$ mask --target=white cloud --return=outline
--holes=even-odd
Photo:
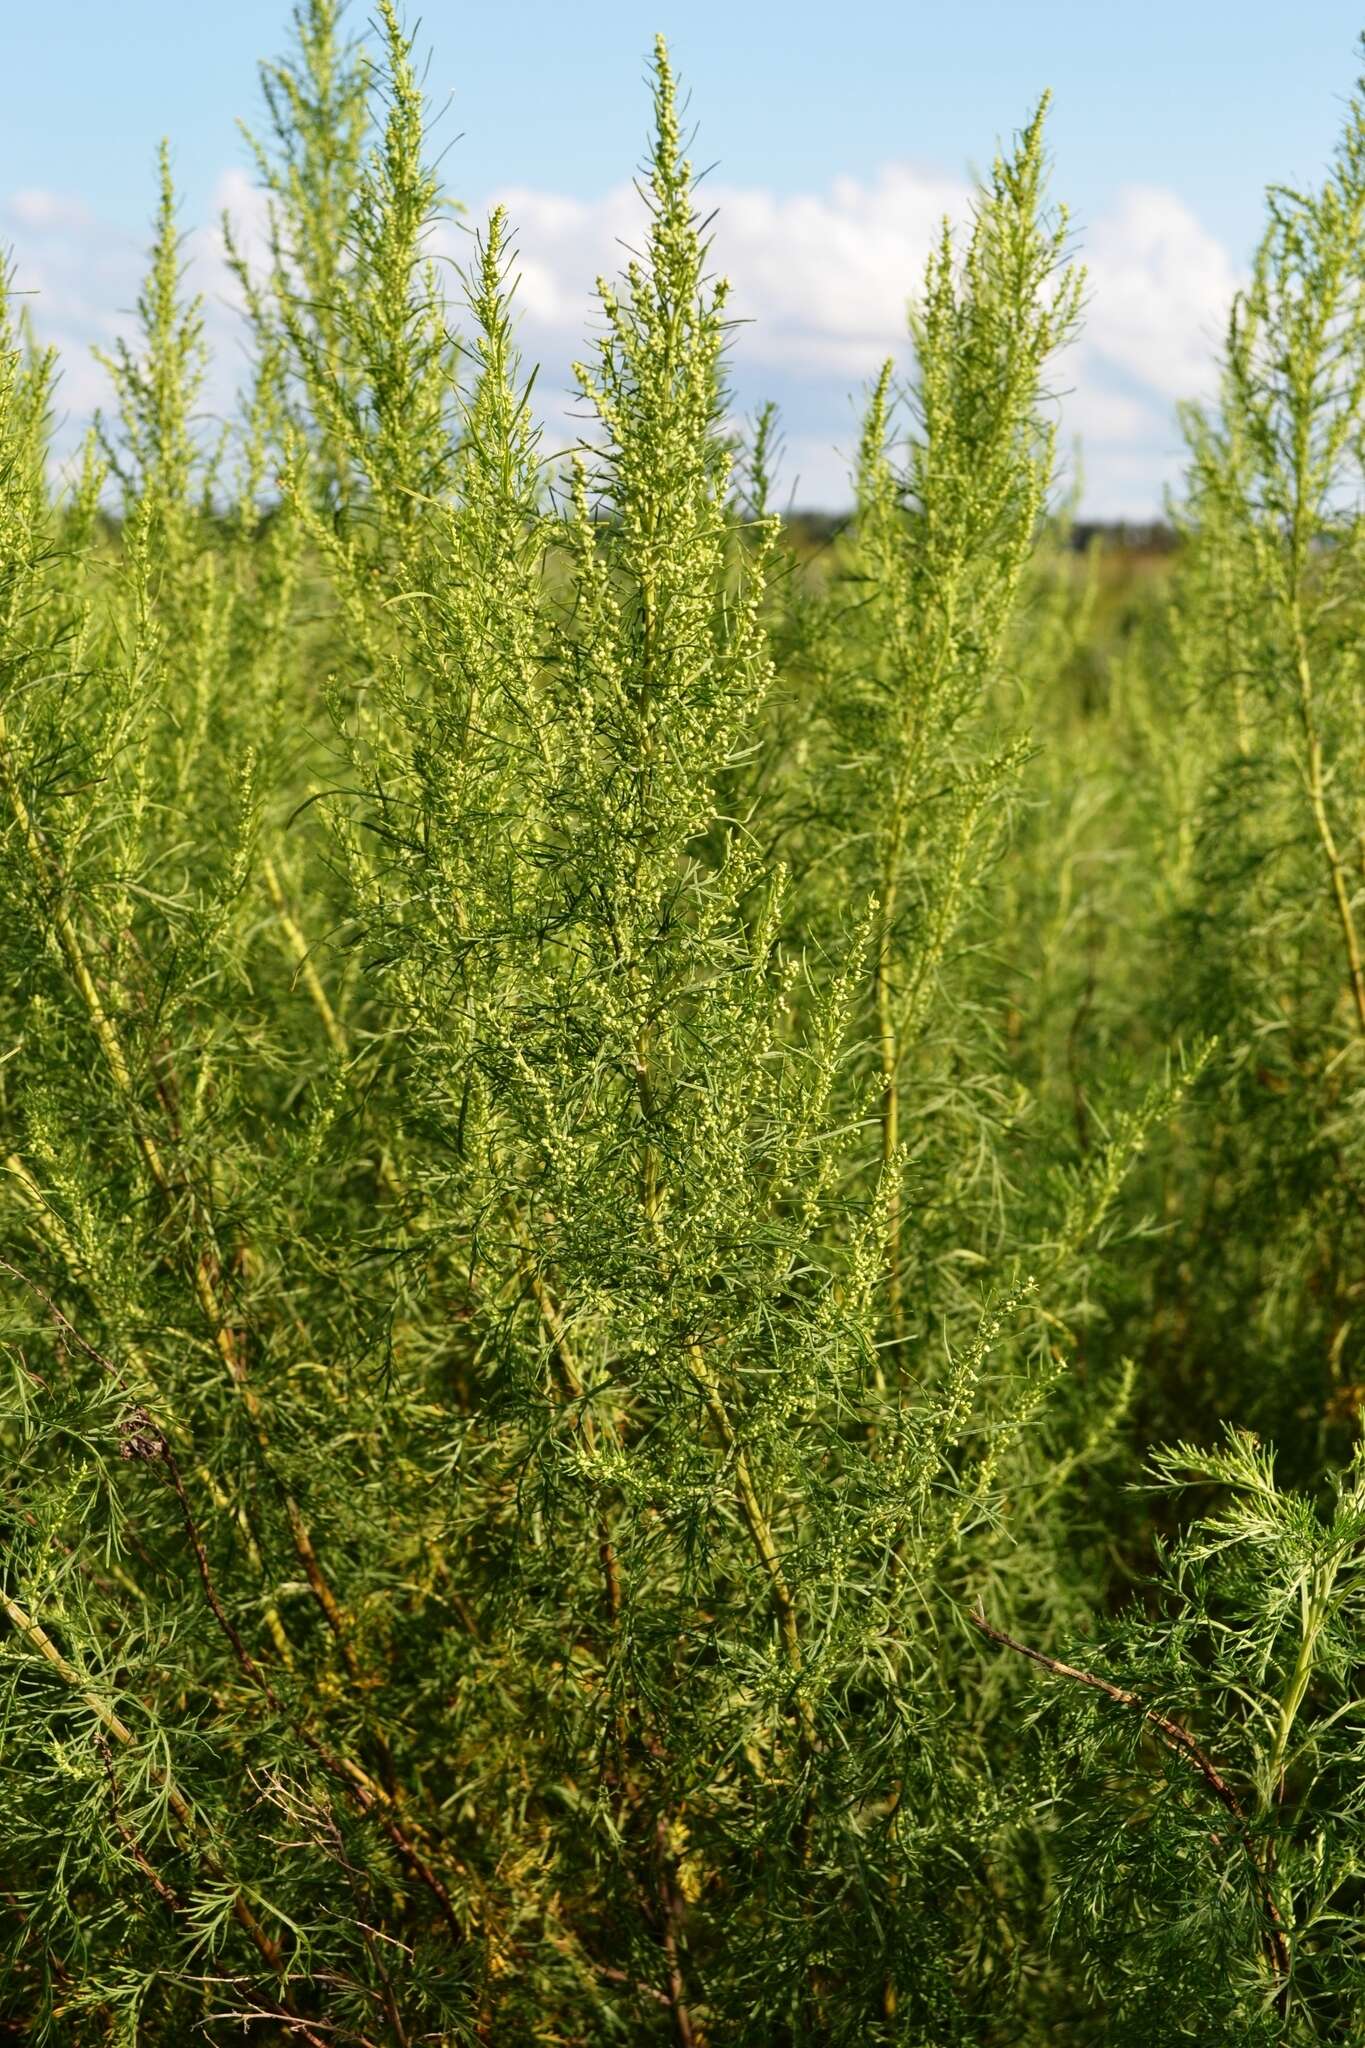
[[[737,309],[752,312],[756,324],[747,341],[761,360],[806,372],[866,376],[903,341],[907,308],[945,214],[960,220],[971,198],[966,184],[920,173],[905,165],[891,165],[870,185],[840,178],[826,194],[779,199],[762,191],[736,190],[721,194],[717,249],[735,281]]]
[[[109,351],[120,337],[132,341],[151,232],[135,235],[110,226],[77,195],[30,188],[0,199],[0,255],[11,254],[18,302],[28,310],[40,340],[57,346],[60,361],[56,442],[60,454],[73,450],[96,408],[110,408],[109,378],[91,350]],[[219,418],[232,411],[243,338],[237,285],[226,264],[217,219],[226,208],[241,225],[243,247],[254,256],[262,250],[263,206],[245,173],[231,169],[217,180],[212,199],[212,224],[189,229],[183,243],[188,288],[201,293],[210,364],[201,400],[205,414]]]
[[[8,202],[7,210],[15,222],[24,228],[35,231],[82,231],[96,226],[94,215],[81,199],[43,189],[30,188],[16,192]]]
[[[848,496],[849,455],[858,431],[850,403],[889,355],[906,362],[906,312],[944,215],[961,224],[972,197],[966,183],[906,164],[891,164],[870,182],[839,178],[824,192],[780,197],[762,189],[717,187],[707,195],[719,212],[714,231],[715,264],[735,281],[731,310],[745,323],[736,339],[731,363],[740,399],[750,404],[771,391],[780,398],[788,429],[788,477],[799,474],[801,502],[839,504]],[[1174,402],[1210,391],[1220,330],[1239,275],[1231,257],[1176,194],[1157,187],[1125,187],[1085,239],[1089,285],[1084,335],[1055,372],[1063,438],[1082,440],[1086,509],[1097,516],[1151,516],[1181,466]],[[634,188],[622,185],[593,204],[523,187],[497,193],[515,227],[522,274],[522,332],[527,354],[545,364],[541,390],[563,387],[592,316],[590,279],[621,266],[621,243],[638,243],[644,216]]]
[[[1229,254],[1172,191],[1137,185],[1123,189],[1113,212],[1098,222],[1084,250],[1091,291],[1087,313],[1087,345],[1101,360],[1121,369],[1170,402],[1208,393],[1224,318],[1240,278]]]
[[[760,188],[704,187],[704,204],[715,211],[712,267],[732,279],[732,314],[746,323],[739,346],[746,363],[765,363],[805,375],[862,378],[903,341],[907,305],[944,214],[961,217],[971,194],[964,183],[892,164],[870,185],[839,178],[826,193],[780,197]],[[593,279],[620,270],[628,248],[639,246],[645,219],[639,195],[631,185],[619,185],[592,203],[526,187],[505,188],[488,201],[503,204],[516,239],[521,275],[519,298],[526,340],[545,343],[565,360],[579,349],[591,314]]]
[[[787,481],[798,475],[800,503],[844,503],[861,392],[888,353],[906,364],[905,314],[943,215],[962,221],[971,197],[965,182],[913,165],[893,162],[869,182],[840,177],[823,191],[781,196],[756,187],[705,187],[706,204],[715,207],[714,265],[733,279],[732,312],[740,322],[731,357],[737,403],[745,410],[769,394],[779,399],[787,431]],[[1056,372],[1063,436],[1083,438],[1086,510],[1099,515],[1150,515],[1180,468],[1174,401],[1208,392],[1219,332],[1239,274],[1229,254],[1169,189],[1127,187],[1084,237],[1089,283],[1085,335]],[[88,347],[129,331],[146,241],[113,231],[76,195],[28,190],[0,202],[0,244],[13,243],[21,287],[32,289],[36,325],[63,350],[63,401],[74,424],[104,396],[103,375],[90,361]],[[635,188],[621,184],[592,201],[522,186],[501,191],[519,254],[521,335],[527,359],[543,363],[538,390],[554,437],[569,437],[569,366],[594,328],[593,279],[617,272],[642,235],[644,212]],[[264,208],[246,173],[233,169],[217,183],[213,223],[185,238],[192,282],[205,295],[207,328],[218,362],[205,403],[215,413],[229,406],[242,340],[234,284],[223,262],[215,218],[224,206],[239,224],[247,250],[260,252]],[[469,240],[452,229],[443,244],[457,262],[468,261]]]
[[[207,267],[196,281],[198,288],[217,300],[225,296],[233,309],[239,306],[239,291],[225,264],[220,223],[224,214],[228,216],[237,247],[254,269],[261,266],[268,256],[267,197],[246,170],[234,167],[222,172],[217,179],[211,196],[209,221],[192,232],[190,239],[192,260]]]
[[[19,306],[27,311],[42,342],[56,345],[61,358],[58,408],[82,425],[106,391],[104,374],[91,358],[91,346],[108,348],[124,324],[123,308],[130,307],[136,294],[139,267],[137,242],[103,224],[78,196],[29,188],[0,201],[0,253],[11,254]]]

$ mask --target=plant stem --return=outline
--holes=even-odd
[[[1290,1970],[1290,1952],[1284,1925],[1267,1877],[1255,1853],[1241,1800],[1199,1744],[1182,1725],[1143,1702],[1139,1696],[1101,1677],[1031,1647],[992,1625],[979,1610],[966,1612],[966,1619],[986,1638],[1026,1658],[1050,1673],[1077,1682],[1140,1714],[1156,1730],[1168,1748],[1191,1764],[1212,1794],[1232,1817],[1253,1876],[1268,1925],[1267,1942],[1273,1970],[1284,1991]]]
[[[174,1181],[156,1139],[143,1123],[130,1068],[119,1034],[100,996],[77,929],[66,907],[60,876],[49,858],[12,768],[6,722],[0,709],[0,777],[25,844],[29,861],[114,1084],[128,1109],[135,1140],[154,1185],[169,1205],[175,1203]],[[250,1381],[235,1332],[231,1328],[214,1281],[217,1256],[205,1247],[190,1261],[194,1293],[213,1334],[215,1346],[242,1401],[268,1469],[274,1477],[273,1459],[261,1404]],[[321,1567],[303,1513],[288,1487],[280,1486],[286,1517],[296,1552],[314,1596],[336,1640],[350,1677],[356,1681],[361,1672],[338,1604]]]
[[[115,1710],[88,1686],[83,1676],[66,1659],[39,1622],[11,1596],[0,1589],[0,1608],[13,1626],[77,1694],[108,1735],[125,1748],[133,1747],[136,1738]],[[283,1975],[284,1959],[279,1947],[264,1930],[239,1893],[233,1893],[232,1914],[273,1973]],[[157,1767],[150,1771],[152,1781],[164,1792],[169,1809],[190,1837],[198,1837],[198,1826],[191,1806],[169,1774]],[[210,1850],[200,1847],[200,1859],[209,1875],[221,1882],[227,1873]]]
[[[1299,716],[1306,750],[1305,785],[1313,820],[1328,872],[1331,893],[1342,935],[1358,1033],[1365,1040],[1365,967],[1345,865],[1336,840],[1327,803],[1327,788],[1322,744],[1316,721],[1313,680],[1299,598],[1296,592],[1290,603],[1291,629],[1293,633]]]

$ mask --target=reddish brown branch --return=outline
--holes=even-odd
[[[658,1898],[662,1923],[661,1938],[666,1970],[668,2003],[672,2019],[676,2048],[697,2048],[698,2036],[689,2011],[682,1967],[680,1933],[683,1903],[676,1877],[666,1823],[662,1815],[657,1822],[656,1836],[659,1858]]]
[[[106,1739],[101,1735],[95,1738],[95,1745],[102,1759],[109,1783],[111,1815],[115,1829],[128,1852],[160,1901],[172,1914],[183,1911],[183,1903],[153,1864],[142,1845],[124,1819],[120,1809],[118,1785],[113,1756]]]
[[[400,1822],[387,1809],[387,1797],[357,1765],[335,1754],[308,1726],[287,1712],[267,1675],[247,1647],[218,1594],[206,1550],[169,1439],[146,1408],[139,1404],[128,1409],[121,1422],[121,1456],[161,1465],[176,1496],[185,1531],[206,1601],[244,1676],[276,1712],[391,1843],[414,1878],[432,1895],[454,1939],[462,1945],[466,1938],[447,1890]],[[9,1271],[41,1299],[64,1335],[127,1391],[127,1380],[118,1365],[89,1342],[43,1289],[0,1256],[0,1269]],[[259,1949],[261,1945],[250,1927],[246,1927]],[[235,1904],[236,1917],[247,1926]]]
[[[1268,1880],[1257,1857],[1240,1800],[1235,1791],[1192,1735],[1179,1723],[1147,1704],[1137,1695],[1096,1674],[1067,1663],[1026,1644],[991,1624],[980,1610],[967,1612],[967,1619],[986,1638],[1017,1653],[1053,1675],[1067,1678],[1135,1711],[1156,1730],[1168,1748],[1191,1764],[1212,1794],[1231,1816],[1254,1877],[1268,1924],[1267,1942],[1275,1975],[1283,1984],[1290,1974],[1291,1958],[1283,1923]]]
[[[400,1856],[412,1876],[431,1894],[456,1942],[462,1945],[466,1937],[446,1888],[404,1828],[387,1809],[385,1796],[359,1768],[334,1752],[311,1728],[288,1713],[269,1679],[246,1646],[218,1594],[203,1541],[196,1524],[174,1454],[164,1437],[150,1428],[143,1411],[134,1411],[131,1434],[125,1422],[124,1453],[132,1441],[138,1443],[137,1455],[161,1461],[180,1506],[186,1534],[209,1606],[245,1677],[347,1793],[362,1813],[378,1827]]]

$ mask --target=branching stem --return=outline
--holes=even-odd
[[[1284,1924],[1268,1880],[1255,1851],[1244,1809],[1236,1792],[1195,1739],[1181,1724],[1142,1701],[1140,1697],[1108,1680],[1027,1645],[990,1623],[979,1609],[967,1612],[966,1618],[983,1636],[1027,1659],[1052,1674],[1076,1682],[1136,1712],[1155,1729],[1166,1746],[1192,1766],[1210,1793],[1232,1817],[1259,1895],[1268,1926],[1267,1943],[1273,1970],[1284,1991],[1292,1963]]]

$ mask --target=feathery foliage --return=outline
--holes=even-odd
[[[357,41],[334,0],[304,0],[250,149],[267,206],[260,249],[227,239],[251,353],[239,417],[213,434],[200,417],[207,353],[164,146],[148,274],[131,334],[106,359],[114,404],[60,484],[49,453],[55,366],[0,293],[0,1358],[1,2018],[34,2043],[766,2043],[1341,2042],[1362,2027],[1359,1675],[1365,1641],[1365,1495],[1361,1456],[1362,695],[1365,153],[1359,100],[1319,193],[1271,192],[1265,241],[1229,324],[1218,405],[1186,413],[1191,465],[1170,562],[1076,554],[1058,507],[1052,381],[1084,307],[1065,214],[1048,203],[1043,103],[931,253],[906,338],[868,397],[849,528],[813,563],[771,508],[780,435],[772,407],[737,432],[726,380],[729,318],[660,40],[638,252],[597,293],[569,458],[551,455],[517,341],[515,224],[501,211],[455,240],[411,38],[391,0]]]

